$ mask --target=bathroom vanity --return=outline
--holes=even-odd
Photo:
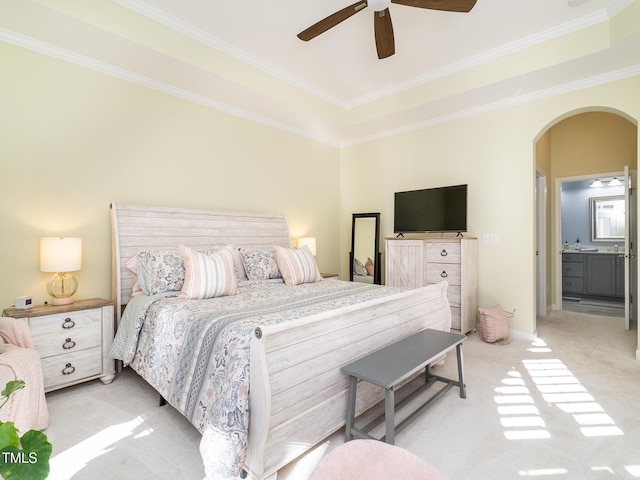
[[[619,300],[624,298],[624,273],[625,265],[623,252],[605,251],[593,251],[587,252],[570,250],[562,253],[562,276],[563,286],[562,290],[563,296],[580,298],[587,297],[601,297]]]

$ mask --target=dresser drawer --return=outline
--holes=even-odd
[[[461,286],[461,268],[460,264],[438,263],[429,263],[427,266],[427,284],[437,283],[442,281],[446,281],[451,285]]]
[[[100,346],[102,342],[101,328],[102,324],[102,313],[100,308],[80,311],[29,318],[29,323],[35,348],[39,351],[41,358],[45,358],[70,352]]]
[[[455,263],[460,264],[461,260],[461,244],[457,242],[455,243],[449,243],[445,242],[439,243],[434,242],[432,243],[426,243],[426,262],[449,263]]]
[[[45,358],[42,358],[42,365],[44,380],[44,387],[46,391],[62,385],[67,384],[76,383],[82,379],[102,374],[102,350],[100,346],[92,348]]]

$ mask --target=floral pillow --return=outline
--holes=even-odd
[[[354,271],[354,274],[359,275],[366,276],[367,274],[367,270],[364,264],[358,259],[354,257],[353,267]]]
[[[171,291],[180,291],[184,283],[185,273],[184,264],[182,259],[177,252],[172,251],[150,250],[144,250],[137,253],[137,261],[138,281],[143,294],[150,295]]]
[[[238,250],[240,254],[247,276],[248,280],[265,280],[278,278],[282,278],[281,274],[273,254],[272,249],[248,249],[240,247]]]

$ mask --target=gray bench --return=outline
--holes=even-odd
[[[466,398],[463,371],[462,343],[466,336],[459,334],[430,329],[426,329],[363,357],[340,370],[349,375],[349,384],[346,419],[346,442],[355,437],[376,439],[367,433],[377,426],[384,418],[386,435],[379,439],[391,444],[395,444],[395,434],[400,431],[436,400],[454,386],[459,387],[460,398]],[[385,388],[385,413],[361,429],[355,428],[355,410],[358,379]],[[430,364],[455,347],[457,355],[458,380],[451,379],[431,374]],[[396,426],[394,416],[396,411],[425,389],[431,387],[437,380],[445,384],[439,389],[405,419]],[[395,390],[403,381],[425,368],[425,385],[396,405],[395,400]]]

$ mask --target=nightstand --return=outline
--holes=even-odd
[[[115,376],[115,361],[109,357],[109,351],[114,335],[114,309],[113,302],[97,298],[86,300],[79,300],[69,305],[60,306],[42,305],[26,309],[6,308],[3,313],[4,317],[21,318],[28,320],[34,345],[40,354],[44,378],[44,387],[47,392],[90,380],[98,378],[105,384],[111,383]]]
[[[338,274],[330,273],[321,273],[322,278],[333,278],[338,277]]]

